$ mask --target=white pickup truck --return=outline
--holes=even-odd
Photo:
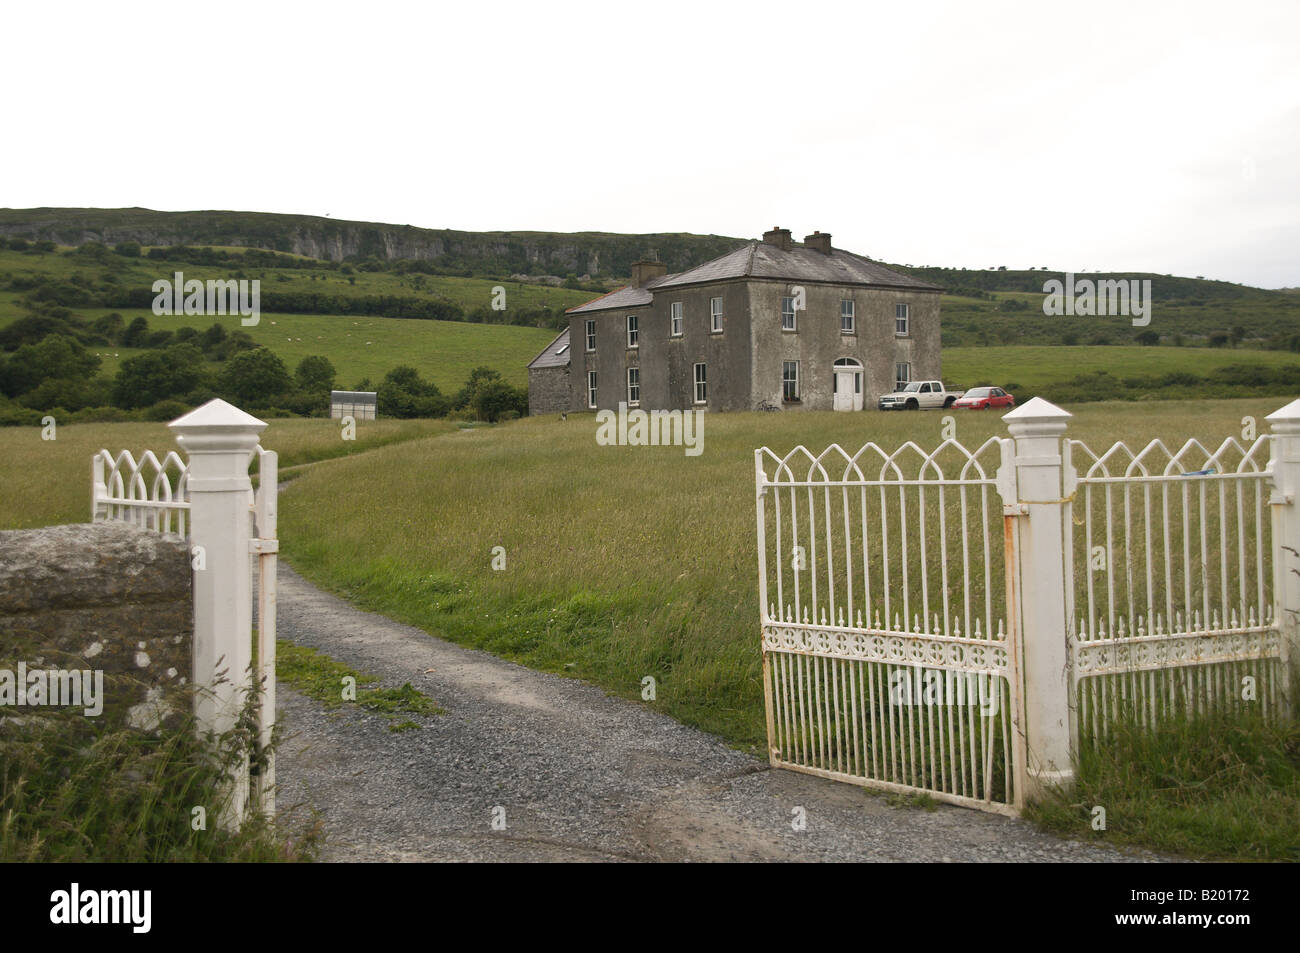
[[[880,396],[878,407],[882,410],[904,409],[908,410],[946,408],[963,395],[964,391],[947,391],[940,380],[909,382],[903,390]]]

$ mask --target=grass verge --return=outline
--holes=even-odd
[[[1026,816],[1061,836],[1143,847],[1208,860],[1300,861],[1300,722],[1270,722],[1253,715],[1224,715],[1171,723],[1153,731],[1131,724],[1120,725],[1103,745],[1086,745],[1077,763],[1077,785],[1068,795],[1058,794],[1030,808]],[[1105,809],[1105,830],[1093,830],[1095,807]]]

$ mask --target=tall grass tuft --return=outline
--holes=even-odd
[[[235,728],[220,737],[200,737],[192,715],[172,720],[156,732],[136,729],[105,718],[90,718],[62,711],[0,719],[0,862],[42,862],[303,861],[315,859],[320,828],[285,815],[276,826],[259,817],[246,822],[236,834],[222,830],[216,821],[229,794],[224,779],[230,767],[249,757],[257,764],[250,702]],[[205,829],[194,830],[195,807],[204,808]]]
[[[1170,721],[1152,730],[1130,720],[1116,724],[1103,742],[1083,746],[1077,762],[1077,784],[1069,794],[1058,793],[1030,808],[1030,816],[1052,830],[1068,836],[1085,835],[1115,843],[1136,844],[1199,858],[1274,861],[1300,861],[1300,721],[1263,718],[1252,713],[1222,712]],[[1095,806],[1105,808],[1106,830],[1093,832],[1090,823]]]

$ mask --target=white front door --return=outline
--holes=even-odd
[[[853,367],[837,367],[834,373],[835,383],[833,397],[833,409],[837,411],[843,411],[862,410],[863,400],[861,382],[862,369]]]

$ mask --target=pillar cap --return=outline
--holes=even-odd
[[[1074,415],[1040,397],[1035,397],[1001,417],[1007,424],[1014,435],[1032,435],[1039,433],[1046,435],[1058,434],[1066,428],[1067,422]]]
[[[250,450],[257,445],[259,435],[268,426],[265,422],[218,398],[204,404],[168,424],[182,447],[189,451],[219,452],[225,450]]]
[[[1274,431],[1282,433],[1300,433],[1300,397],[1271,414],[1265,417]]]

